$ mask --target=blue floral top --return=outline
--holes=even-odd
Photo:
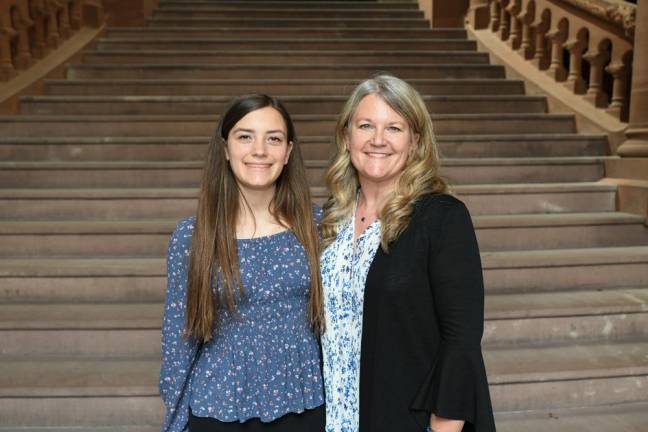
[[[323,287],[326,330],[322,337],[325,390],[326,394],[326,432],[357,432],[359,428],[359,375],[365,282],[370,267],[380,243],[381,233],[379,220],[373,221],[354,242],[354,216],[350,221],[341,227],[334,242],[325,249],[321,258],[321,267]]]
[[[307,319],[310,279],[308,261],[304,249],[291,230],[264,237],[237,240],[240,273],[246,296],[237,298],[237,312],[220,311],[218,330],[211,341],[199,348],[196,343],[184,337],[188,261],[195,218],[188,218],[179,222],[169,242],[168,259],[168,284],[162,332],[162,365],[160,375],[160,392],[167,409],[163,431],[179,432],[185,430],[188,419],[189,407],[196,416],[213,418],[223,421],[244,421],[255,417],[267,423],[289,412],[299,412],[322,405],[324,401],[318,340]]]

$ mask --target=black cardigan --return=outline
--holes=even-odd
[[[416,204],[409,225],[396,241],[390,243],[388,254],[379,247],[367,276],[364,301],[360,372],[360,432],[421,432],[429,422],[430,412],[448,418],[465,420],[464,432],[495,432],[495,427],[480,344],[483,331],[484,292],[480,256],[470,215],[464,204],[450,195],[425,195]]]

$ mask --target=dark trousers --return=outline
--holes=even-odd
[[[323,432],[325,427],[325,409],[323,405],[299,414],[289,413],[271,422],[264,423],[257,418],[251,419],[243,423],[237,421],[233,422],[222,422],[212,418],[196,417],[190,412],[188,424],[188,431],[191,432],[260,432]]]

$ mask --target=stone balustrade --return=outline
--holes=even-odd
[[[84,6],[97,6],[96,2],[85,0],[0,0],[0,81],[8,81],[18,74],[22,70],[29,68],[32,64],[47,55],[84,26]]]
[[[620,121],[628,121],[630,101],[630,86],[636,13],[636,5],[621,0],[471,0],[467,19],[474,28],[486,28],[493,32],[515,52],[574,93],[580,95],[595,106],[604,109]]]

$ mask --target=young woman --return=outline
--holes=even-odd
[[[318,260],[318,233],[316,223],[320,211],[312,207],[303,164],[290,115],[277,99],[264,95],[248,95],[234,100],[221,117],[216,133],[210,144],[200,192],[197,215],[179,222],[169,242],[168,259],[168,283],[162,334],[162,364],[160,376],[160,392],[167,408],[163,431],[177,432],[262,431],[322,431],[324,427],[323,388],[317,332],[322,324],[322,299]]]
[[[484,295],[479,251],[469,213],[463,202],[447,194],[447,185],[439,175],[439,164],[431,120],[422,98],[411,86],[396,77],[383,75],[364,81],[354,90],[341,113],[336,130],[337,152],[327,171],[327,182],[331,192],[322,222],[324,249],[321,260],[325,303],[326,329],[322,339],[326,388],[327,432],[422,432],[427,429],[439,432],[494,432],[495,428],[480,344],[482,335]]]

